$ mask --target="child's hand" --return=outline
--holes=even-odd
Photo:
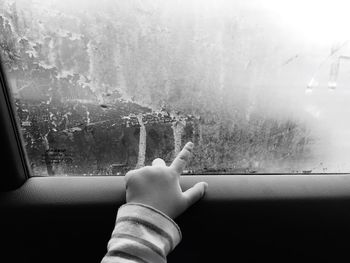
[[[191,188],[184,192],[182,192],[179,182],[179,178],[189,159],[193,148],[193,143],[188,142],[169,167],[166,166],[165,162],[161,159],[156,159],[152,162],[152,166],[148,166],[135,170],[130,171],[125,175],[126,185],[126,202],[140,203],[151,206],[161,211],[170,217],[174,218],[181,214],[190,206],[199,200],[203,196],[208,185],[204,182],[197,183]]]

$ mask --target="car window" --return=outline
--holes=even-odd
[[[324,173],[346,173],[350,171],[350,124],[347,120],[350,112],[350,50],[347,7],[346,1],[335,0],[329,1],[225,0],[146,0],[142,1],[102,0],[75,1],[59,0],[1,0],[0,5],[0,54],[14,99],[28,158],[34,175],[39,176],[64,175],[123,175],[128,170],[150,164],[155,157],[162,157],[168,164],[188,140],[195,143],[194,156],[184,174],[294,173],[299,174]]]

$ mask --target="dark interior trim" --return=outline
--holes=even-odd
[[[0,166],[7,171],[6,173],[2,172],[0,178],[0,190],[9,190],[16,189],[24,183],[29,176],[28,164],[25,155],[25,151],[22,145],[22,138],[20,133],[18,120],[15,114],[15,109],[13,100],[10,91],[8,87],[4,69],[1,65],[1,60],[0,63],[0,128],[0,139],[1,151]]]
[[[226,262],[232,259],[237,262],[342,262],[341,258],[348,257],[348,247],[350,212],[350,175],[226,175],[194,176],[181,176],[181,185],[184,191],[198,182],[205,181],[210,185],[204,198],[176,219],[183,234],[183,240],[179,246],[168,258],[168,262]],[[12,262],[15,254],[18,262],[46,262],[49,257],[51,262],[99,262],[106,252],[106,246],[113,230],[118,209],[125,201],[125,185],[123,175],[94,177],[31,177],[18,189],[0,193],[1,227],[0,231],[4,246],[5,261]],[[228,243],[223,237],[229,237]]]

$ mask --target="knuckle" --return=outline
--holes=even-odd
[[[146,166],[141,169],[142,171],[142,177],[145,178],[149,178],[149,179],[157,177],[162,175],[164,171],[164,167],[158,167],[150,166]]]
[[[172,170],[169,174],[169,179],[170,177],[173,182],[178,182],[179,178],[179,175],[180,177],[182,171],[180,172],[181,171]]]
[[[191,147],[186,145],[184,149],[185,150],[189,152],[190,153],[191,153],[193,149]]]
[[[153,170],[155,170],[154,167],[150,166],[146,166],[142,168],[141,167],[140,171],[142,175],[142,176],[147,177],[149,177],[153,175],[155,171]]]
[[[135,175],[135,170],[130,170],[132,171],[127,172],[124,178],[124,180],[127,188],[129,186],[132,181],[134,181]]]
[[[180,155],[179,158],[179,160],[184,161],[186,161],[188,159],[188,155],[182,154],[184,155]]]
[[[131,170],[126,173],[124,179],[125,177],[125,181],[127,181],[131,178],[134,173],[135,170]]]
[[[145,166],[141,168],[140,171],[142,171],[143,173],[147,173],[146,174],[151,172],[152,170],[152,166]]]
[[[135,170],[129,171],[125,176],[126,187],[131,187],[150,184],[163,182],[163,183],[172,179],[177,174],[173,170],[168,167],[163,167],[145,166],[145,167]]]

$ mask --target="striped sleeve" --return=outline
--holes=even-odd
[[[175,222],[169,217],[160,211],[144,204],[134,203],[129,203],[120,207],[118,211],[115,227],[107,247],[107,252],[101,263],[166,263],[166,257],[177,245],[181,239],[181,231]]]

